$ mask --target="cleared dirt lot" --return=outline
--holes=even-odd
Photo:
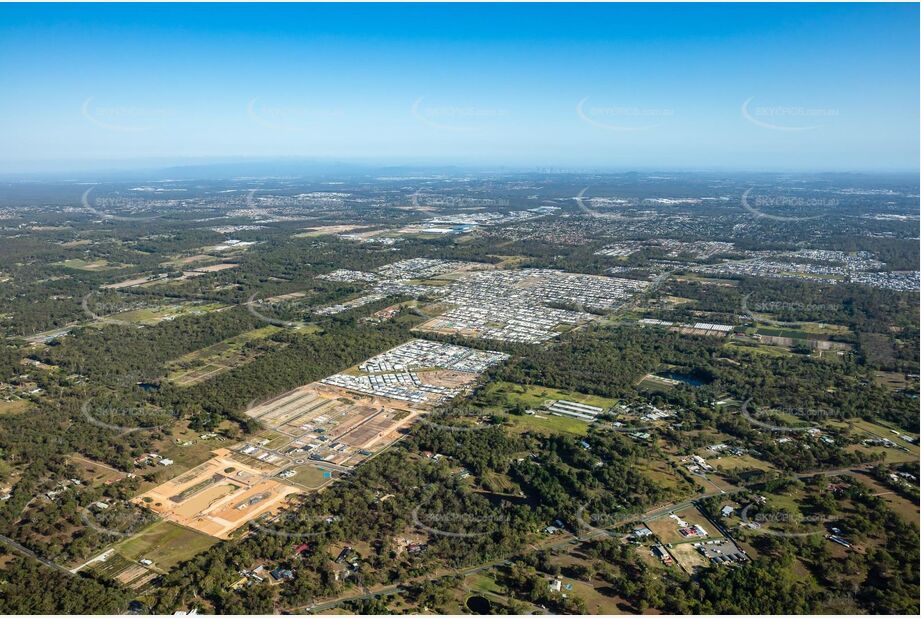
[[[421,381],[425,384],[449,388],[461,388],[470,385],[477,379],[477,375],[472,373],[446,370],[432,370],[428,371],[420,371],[418,375]]]
[[[218,538],[229,538],[234,530],[262,514],[283,506],[286,496],[300,491],[269,477],[265,472],[231,457],[231,452],[225,449],[217,449],[213,458],[193,469],[156,487],[135,499],[137,503],[146,506],[168,520]]]
[[[704,568],[708,566],[709,562],[697,549],[693,547],[693,543],[680,543],[669,548],[670,552],[678,562],[687,572],[691,573],[698,568]]]
[[[316,383],[311,383],[278,396],[247,411],[247,415],[257,420],[274,432],[292,438],[283,448],[292,459],[309,458],[341,465],[355,465],[368,457],[371,450],[385,447],[400,437],[400,430],[412,422],[419,413],[403,403],[380,397],[361,396],[333,386]]]

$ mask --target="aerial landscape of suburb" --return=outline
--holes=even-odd
[[[320,614],[324,615],[919,614],[919,332],[918,5],[857,6],[485,5],[342,6],[174,5],[151,17],[139,6],[0,7],[0,56],[13,69],[0,75],[0,89],[21,94],[0,101],[0,456],[0,614]]]

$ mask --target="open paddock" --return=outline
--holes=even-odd
[[[108,484],[125,478],[127,474],[103,463],[91,460],[79,454],[74,454],[68,458],[71,464],[77,469],[78,473],[82,479],[94,485],[99,484]]]
[[[218,541],[212,537],[169,521],[162,520],[152,524],[134,536],[118,544],[115,548],[117,554],[135,563],[143,559],[152,561],[152,568],[165,573],[178,564],[213,546]]]
[[[194,272],[204,273],[208,273],[217,272],[230,269],[237,268],[241,265],[237,263],[219,263],[210,265],[197,267],[191,270]]]
[[[194,255],[181,257],[177,257],[169,261],[163,263],[163,265],[176,266],[186,266],[190,264],[198,262],[211,261],[218,259],[203,253]]]
[[[30,401],[23,399],[15,399],[8,401],[0,401],[0,416],[16,414],[26,411],[30,408]]]
[[[896,372],[875,371],[875,379],[876,383],[891,390],[898,390],[907,389],[913,386],[917,389],[917,380],[911,378],[908,374]]]
[[[293,468],[296,473],[285,481],[308,490],[315,490],[336,479],[341,474],[333,470],[328,470],[319,465],[307,464]]]
[[[292,237],[299,238],[304,238],[317,237],[325,235],[331,235],[355,231],[356,230],[365,230],[369,227],[366,225],[343,224],[345,225],[333,225],[319,226],[304,228],[304,231],[296,234]]]
[[[919,505],[902,496],[894,490],[882,484],[867,474],[854,474],[853,476],[872,493],[887,503],[890,509],[906,521],[917,523],[921,514],[921,510],[919,510]]]

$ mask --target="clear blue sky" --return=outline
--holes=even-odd
[[[919,17],[917,5],[791,4],[751,5],[269,5],[4,5],[0,7],[0,158],[5,170],[59,168],[96,161],[241,157],[301,156],[342,160],[560,167],[835,170],[914,169],[919,164]]]

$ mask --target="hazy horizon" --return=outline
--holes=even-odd
[[[781,172],[918,171],[918,6],[909,4],[841,5],[417,5],[394,7],[359,5],[211,5],[160,5],[154,13],[142,5],[5,5],[0,8],[0,88],[13,95],[0,102],[0,174],[99,172],[247,160],[303,159],[381,165],[537,168],[776,171]]]

